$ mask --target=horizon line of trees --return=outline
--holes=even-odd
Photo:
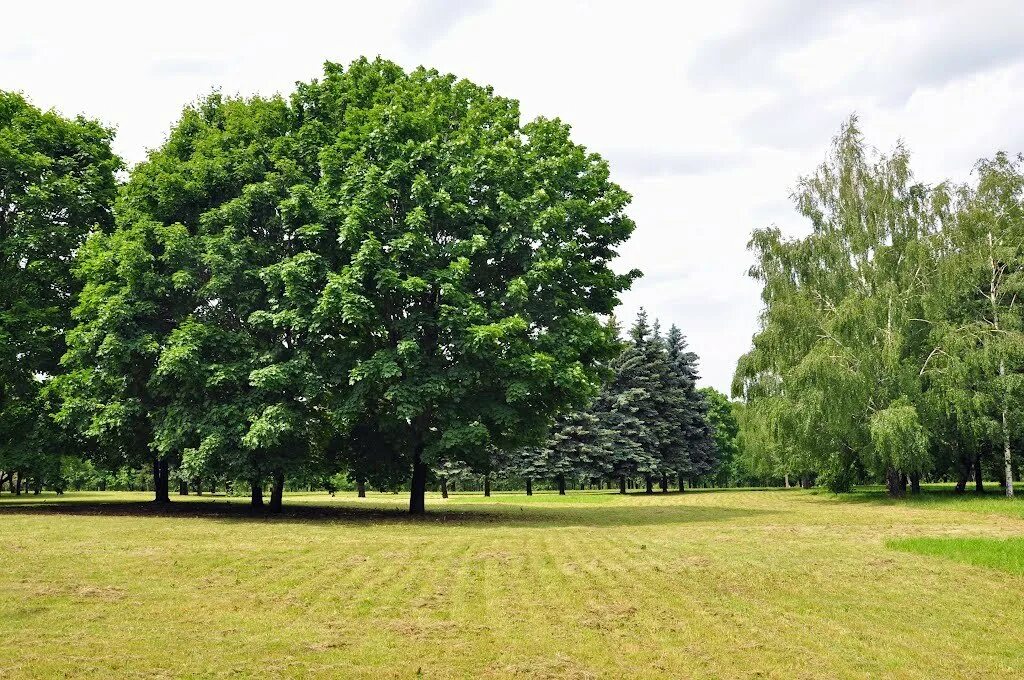
[[[810,222],[808,236],[788,238],[776,226],[755,231],[749,245],[757,260],[749,274],[762,283],[764,308],[752,349],[738,361],[732,395],[742,399],[740,444],[749,468],[769,477],[792,476],[842,492],[859,483],[883,482],[892,497],[919,490],[922,479],[956,479],[956,491],[963,491],[972,476],[980,492],[984,476],[990,474],[1012,496],[1021,465],[1013,455],[1024,443],[1021,426],[1024,387],[1024,158],[1000,153],[975,165],[975,183],[925,185],[914,180],[908,151],[901,144],[886,155],[866,146],[854,116],[837,135],[827,160],[812,174],[801,178],[792,197],[798,212]]]

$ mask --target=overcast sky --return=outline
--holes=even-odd
[[[1024,151],[1024,1],[894,2],[842,1],[591,2],[452,0],[388,2],[192,2],[47,2],[5,5],[0,56],[0,89],[23,91],[35,104],[67,114],[86,113],[118,128],[116,150],[131,163],[162,142],[183,105],[216,87],[229,94],[289,92],[294,81],[316,77],[324,60],[346,63],[361,55],[381,55],[408,67],[423,64],[495,87],[497,93],[521,100],[524,116],[559,116],[573,125],[575,139],[611,159],[614,178],[635,196],[630,212],[639,227],[622,251],[621,268],[640,267],[646,274],[625,297],[621,317],[630,318],[641,304],[666,325],[679,324],[700,356],[705,382],[727,392],[737,357],[748,348],[760,307],[758,285],[744,276],[750,261],[745,245],[751,229],[774,224],[795,235],[808,228],[792,211],[787,197],[798,176],[814,169],[844,118],[856,110],[869,142],[885,150],[902,138],[913,153],[919,179],[968,179],[973,162],[998,150]]]

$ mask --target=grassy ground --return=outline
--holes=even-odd
[[[748,677],[1020,677],[1024,672],[1024,575],[989,563],[965,564],[936,551],[906,552],[902,540],[1024,537],[1020,506],[988,497],[971,502],[932,492],[926,500],[892,503],[871,491],[848,497],[794,490],[698,492],[620,496],[604,493],[475,496],[428,499],[429,517],[412,521],[400,512],[405,497],[289,495],[284,517],[251,516],[239,500],[204,497],[157,512],[142,494],[68,494],[62,498],[0,499],[0,645],[4,651],[0,676],[189,677],[254,676],[423,677]]]

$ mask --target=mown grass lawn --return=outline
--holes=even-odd
[[[475,496],[429,497],[427,518],[412,520],[402,514],[405,496],[291,495],[283,517],[251,516],[241,499],[193,497],[162,512],[143,502],[146,494],[88,494],[0,499],[0,643],[4,652],[0,676],[189,677],[254,676],[417,677],[691,677],[1021,677],[1024,665],[1024,574],[893,548],[887,542],[928,537],[999,539],[1024,536],[1024,520],[1011,503],[984,510],[936,493],[931,501],[890,503],[870,493],[844,499],[824,493],[793,491],[715,491],[662,495],[596,493]]]

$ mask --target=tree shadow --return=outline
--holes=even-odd
[[[477,503],[458,504],[458,500],[428,508],[426,515],[412,516],[402,507],[361,506],[350,503],[326,505],[303,502],[288,504],[279,513],[251,508],[246,502],[217,500],[208,501],[178,500],[167,503],[62,499],[58,501],[21,502],[9,504],[0,502],[0,517],[22,515],[64,517],[80,516],[197,519],[230,522],[262,522],[316,524],[385,524],[529,527],[586,527],[603,528],[719,522],[775,513],[769,510],[717,506],[659,505],[629,506],[601,505],[556,507],[508,502],[484,505]]]

